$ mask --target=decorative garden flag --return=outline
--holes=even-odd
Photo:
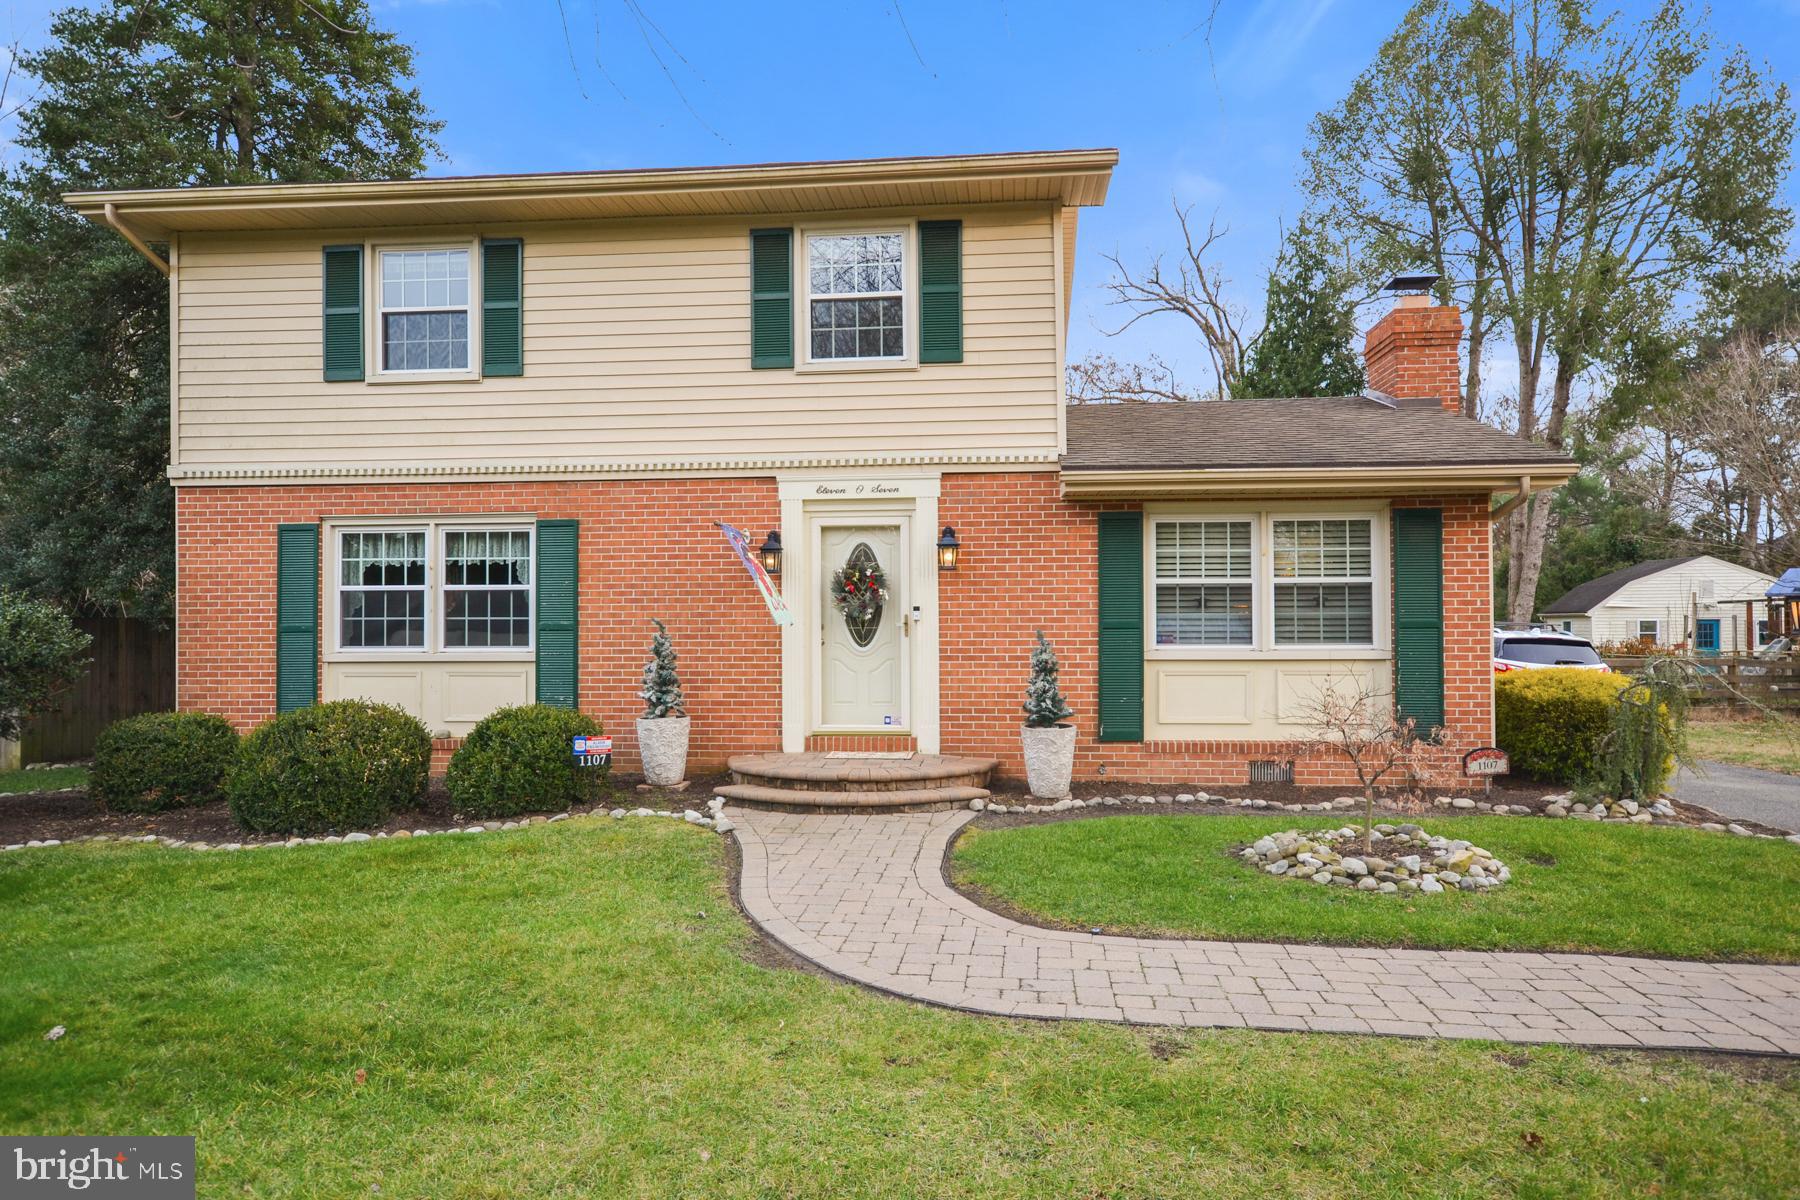
[[[769,609],[774,622],[780,627],[793,624],[794,617],[752,548],[747,537],[742,531],[727,523],[715,522],[751,576]]]

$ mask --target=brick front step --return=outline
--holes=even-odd
[[[970,800],[987,798],[986,783],[996,764],[993,759],[938,755],[860,756],[811,752],[795,754],[767,753],[737,755],[728,760],[733,783],[717,788],[715,794],[733,802],[790,811],[927,811],[965,806]]]
[[[715,788],[714,794],[735,805],[785,812],[842,813],[863,812],[927,812],[963,808],[973,799],[986,799],[990,794],[984,787],[956,786],[870,791],[848,791],[798,790],[749,784],[728,784]]]

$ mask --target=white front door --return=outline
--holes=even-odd
[[[906,652],[909,641],[905,528],[899,523],[822,525],[816,582],[820,628],[819,727],[830,729],[908,729]],[[838,603],[832,580],[842,570],[864,579],[871,565],[884,577],[886,596],[865,613],[847,612]]]

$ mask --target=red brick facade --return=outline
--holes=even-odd
[[[676,642],[694,720],[691,761],[697,771],[718,768],[729,754],[781,746],[781,648],[777,627],[711,522],[722,519],[747,529],[776,528],[780,520],[775,482],[761,479],[179,488],[178,703],[182,709],[218,712],[245,729],[273,714],[276,525],[317,521],[334,517],[529,513],[541,518],[575,518],[580,523],[580,701],[616,737],[620,767],[635,770],[635,694],[655,615],[666,621]],[[959,570],[939,575],[942,749],[998,756],[1005,774],[1021,773],[1020,708],[1033,633],[1041,627],[1056,646],[1080,736],[1076,776],[1167,784],[1242,784],[1249,760],[1290,757],[1279,744],[1231,741],[1104,743],[1097,739],[1096,505],[1064,502],[1054,472],[944,475],[940,519],[956,527],[965,548]],[[1401,500],[1445,509],[1446,777],[1464,750],[1492,741],[1487,496]],[[912,750],[912,738],[874,735],[810,737],[809,750]],[[1297,762],[1296,782],[1334,786],[1350,781],[1346,767],[1334,759]],[[440,743],[435,759],[440,770],[454,743]]]
[[[939,515],[956,528],[965,549],[959,570],[940,579],[942,744],[946,752],[996,754],[1009,775],[1023,772],[1018,730],[1029,650],[1037,628],[1056,645],[1064,689],[1080,731],[1075,776],[1170,784],[1244,784],[1250,760],[1292,758],[1278,743],[1244,741],[1102,742],[1097,738],[1097,506],[1062,501],[1052,474],[945,475]],[[1463,752],[1492,742],[1492,700],[1489,500],[1484,496],[1407,499],[1397,504],[1444,508],[1445,597],[1446,740],[1441,757],[1445,782],[1458,773]],[[1333,759],[1297,760],[1294,779],[1301,785],[1339,786],[1353,781],[1346,763]],[[1026,595],[1017,580],[1031,581]]]

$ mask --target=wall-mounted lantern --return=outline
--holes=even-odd
[[[941,571],[953,571],[957,569],[960,546],[955,530],[946,524],[937,543],[938,564]]]
[[[779,530],[771,530],[767,538],[759,549],[759,559],[765,571],[772,576],[780,576],[782,568],[782,545]]]

